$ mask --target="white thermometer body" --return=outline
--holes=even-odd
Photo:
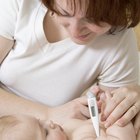
[[[99,119],[98,108],[96,98],[93,93],[92,94],[89,90],[87,93],[88,99],[88,105],[91,118],[93,124],[97,137],[99,137]]]

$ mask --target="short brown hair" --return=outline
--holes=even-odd
[[[88,0],[89,3],[89,4],[86,15],[88,19],[93,20],[94,23],[99,25],[100,22],[105,22],[111,25],[113,30],[112,29],[112,33],[119,27],[121,27],[123,29],[127,28],[134,27],[139,23],[140,19],[140,0]],[[42,0],[43,3],[47,8],[56,13],[59,14],[59,11],[55,8],[55,1],[53,0]],[[72,6],[73,4],[75,9],[76,6],[76,2],[78,1],[80,5],[81,4],[83,0],[67,0],[67,1],[71,2]]]

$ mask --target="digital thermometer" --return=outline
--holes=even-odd
[[[87,94],[88,98],[88,102],[89,112],[91,117],[92,123],[94,127],[96,134],[97,137],[99,137],[99,119],[98,108],[96,98],[94,94],[92,92],[88,91]]]

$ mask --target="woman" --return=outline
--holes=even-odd
[[[19,114],[27,114],[42,119],[52,119],[59,123],[63,124],[64,119],[73,118],[85,119],[89,118],[89,114],[87,106],[87,99],[83,97],[78,98],[84,90],[91,86],[95,81],[106,88],[113,87],[117,88],[131,84],[136,84],[138,79],[138,62],[136,42],[133,31],[128,27],[133,27],[137,25],[140,19],[140,13],[139,8],[140,4],[139,0],[127,1],[120,0],[116,2],[117,1],[87,0],[46,0],[41,1],[37,0],[32,0],[28,1],[24,0],[6,0],[0,2],[0,53],[0,60],[1,64],[0,75],[1,86],[0,97],[0,114],[12,114],[15,110]]]

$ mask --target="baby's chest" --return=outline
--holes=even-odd
[[[75,131],[74,131],[72,136],[72,140],[83,140],[90,139],[95,140],[96,138],[95,130],[94,129],[92,125],[90,124],[86,125],[85,125],[78,127],[80,128],[75,129]]]

